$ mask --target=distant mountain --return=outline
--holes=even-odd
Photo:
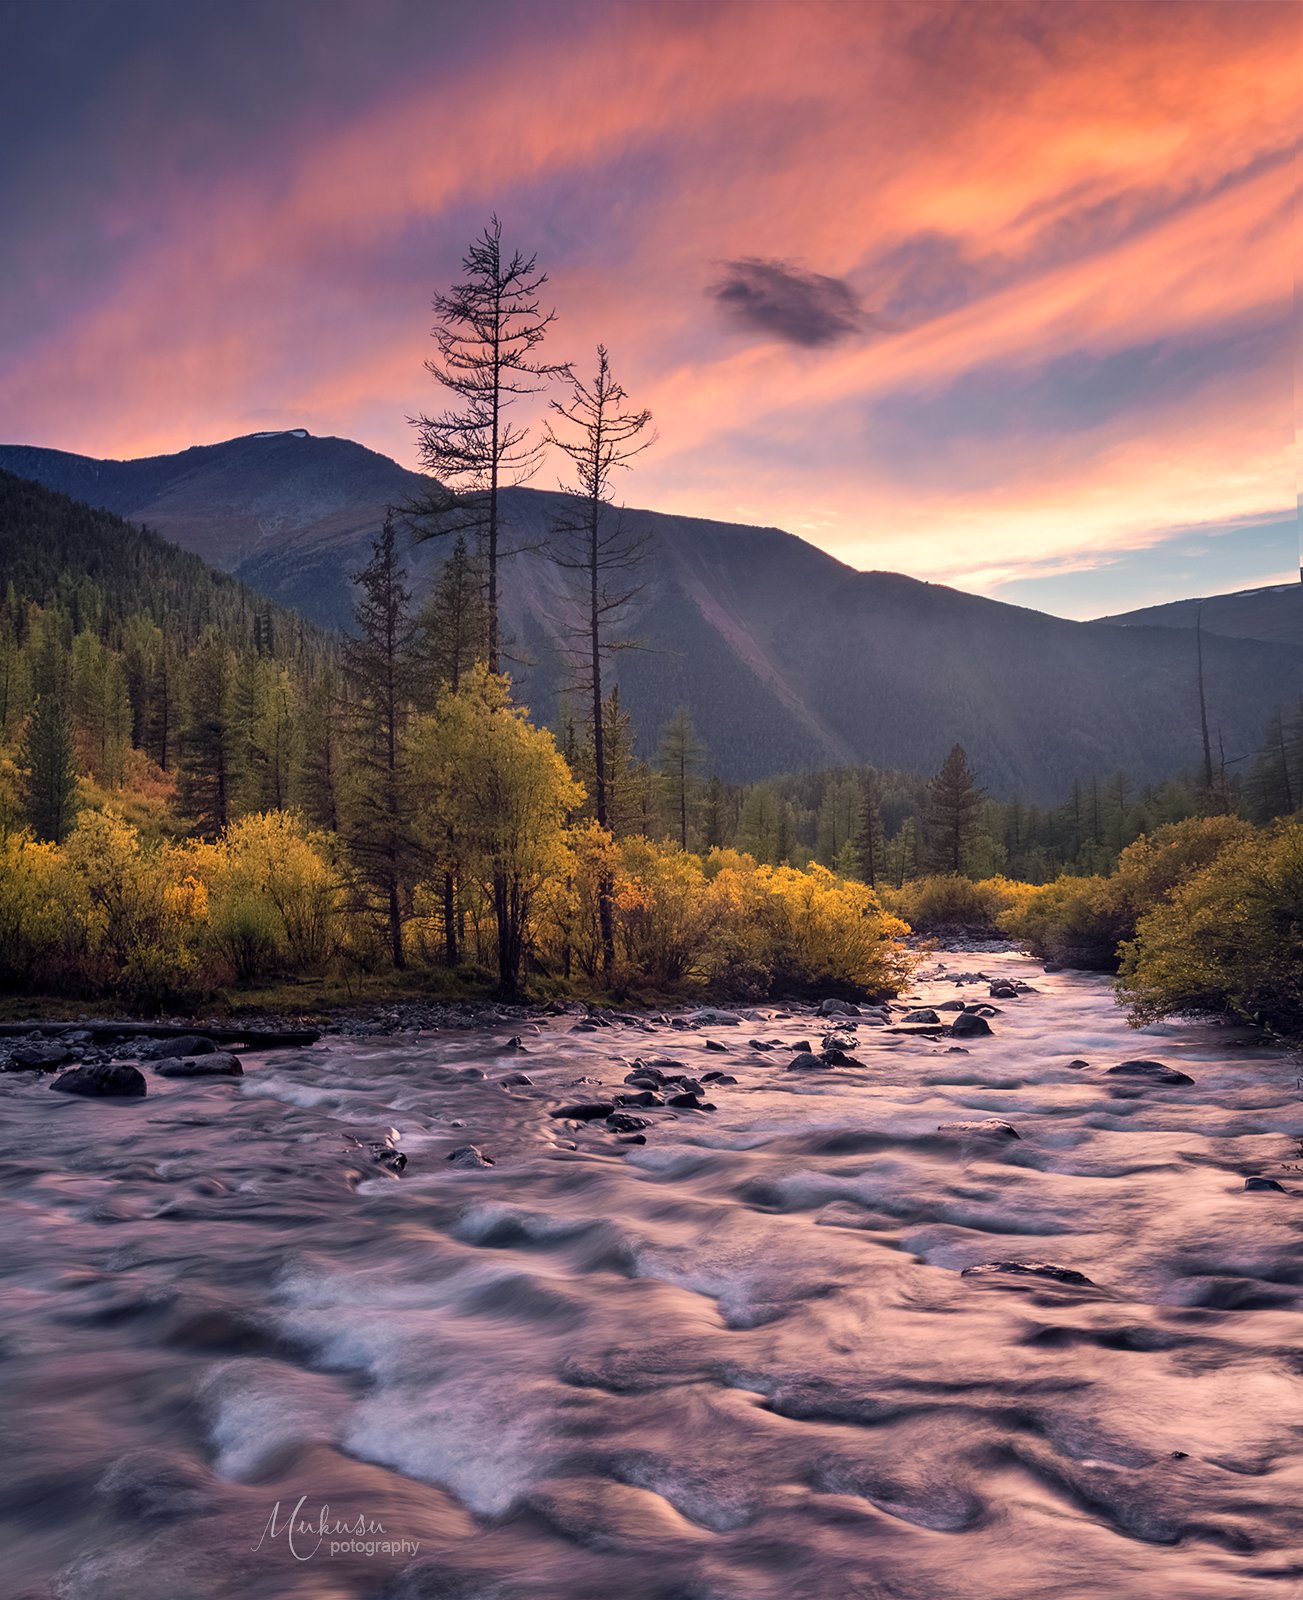
[[[1303,581],[1287,583],[1198,599],[1194,598],[1144,608],[1098,619],[1102,622],[1125,626],[1139,625],[1194,629],[1201,606],[1204,632],[1234,637],[1303,647]]]
[[[1070,622],[890,573],[860,573],[787,532],[630,510],[628,521],[652,535],[654,554],[632,627],[648,648],[619,657],[620,689],[648,752],[679,702],[689,705],[719,773],[736,782],[804,768],[863,762],[908,770],[934,771],[953,742],[963,742],[989,789],[1034,800],[1054,800],[1076,779],[1125,767],[1138,781],[1157,781],[1198,763],[1199,741],[1194,652],[1190,636],[1171,627]],[[349,575],[360,567],[387,505],[405,502],[423,483],[417,475],[351,441],[293,432],[248,437],[145,460],[115,463],[27,447],[0,447],[0,467],[144,523],[316,621],[347,626],[351,611]],[[1272,709],[1303,694],[1303,646],[1213,636],[1205,641],[1205,672],[1211,721],[1236,753],[1257,743]],[[503,609],[526,699],[544,719],[554,718],[565,674],[559,646],[570,603],[561,572],[536,552],[513,558],[504,577]],[[566,497],[520,488],[505,497],[515,543],[536,545]],[[413,585],[424,588],[441,559],[437,543],[411,551]]]

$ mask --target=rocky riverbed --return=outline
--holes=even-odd
[[[1297,1595],[1303,1582],[1303,1356],[1299,1063],[1231,1030],[1193,1023],[1131,1032],[1104,982],[996,953],[937,955],[897,1007],[705,1011],[660,1019],[574,1012],[396,1033],[335,1034],[296,1052],[78,1044],[68,1060],[18,1063],[0,1075],[0,1423],[4,1596],[69,1600],[423,1600],[844,1600],[1025,1600],[1091,1596],[1232,1600]],[[106,1094],[51,1091],[70,1069],[139,1074]]]

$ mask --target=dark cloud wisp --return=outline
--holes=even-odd
[[[735,322],[803,347],[828,346],[857,336],[877,324],[846,282],[834,277],[807,272],[779,259],[742,258],[724,263],[725,275],[710,288],[709,294]]]

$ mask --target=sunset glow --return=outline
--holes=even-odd
[[[895,569],[1016,598],[1048,579],[1033,603],[1080,616],[1103,610],[1098,571],[1159,546],[1168,552],[1135,600],[1283,580],[1296,570],[1291,240],[1300,95],[1297,7],[1286,3],[689,4],[485,6],[474,29],[456,6],[104,7],[77,32],[42,33],[38,7],[22,11],[6,69],[4,128],[24,130],[24,158],[5,164],[7,263],[0,328],[0,440],[130,457],[280,426],[351,437],[415,466],[409,415],[434,403],[424,372],[431,291],[451,281],[467,239],[495,208],[510,242],[538,252],[558,309],[554,356],[582,360],[605,341],[630,392],[654,411],[661,439],[628,486],[630,501],[672,511],[782,525],[858,566]],[[266,53],[254,64],[231,44],[254,12],[269,20]],[[1187,555],[1191,529],[1219,554],[1207,569]]]

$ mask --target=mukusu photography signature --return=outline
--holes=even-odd
[[[290,1512],[282,1515],[282,1501],[276,1501],[258,1540],[251,1548],[256,1551],[282,1542],[296,1560],[307,1562],[323,1550],[328,1556],[351,1555],[416,1555],[420,1541],[388,1538],[383,1523],[360,1513],[352,1518],[332,1517],[328,1503],[323,1502],[314,1513],[308,1506],[308,1497],[301,1496]]]

